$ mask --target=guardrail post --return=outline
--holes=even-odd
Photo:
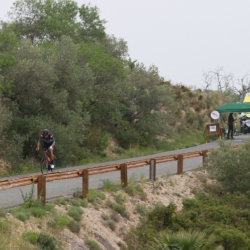
[[[181,154],[179,154],[177,158],[178,162],[177,170],[177,174],[179,174],[183,173],[183,155]]]
[[[207,165],[206,164],[207,152],[207,150],[203,150],[202,153],[203,158],[202,159],[203,166]]]
[[[126,163],[122,163],[120,166],[121,172],[121,179],[122,187],[127,187],[128,182],[127,169],[127,165]]]
[[[84,198],[86,198],[88,194],[89,186],[89,173],[88,169],[83,169],[82,176],[82,194]]]
[[[37,178],[37,195],[38,199],[40,199],[44,205],[45,203],[46,205],[46,176],[44,175],[39,175]]]
[[[150,180],[155,181],[156,177],[156,159],[150,159],[150,165],[149,178]]]

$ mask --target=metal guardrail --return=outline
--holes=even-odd
[[[155,180],[156,174],[156,164],[161,163],[173,161],[177,161],[177,174],[183,173],[183,160],[186,159],[196,157],[203,157],[203,166],[205,162],[205,159],[209,153],[208,149],[202,151],[198,151],[180,154],[158,157],[135,161],[127,162],[119,164],[107,165],[90,168],[79,169],[70,171],[56,172],[49,173],[42,175],[33,175],[26,177],[14,179],[4,180],[0,181],[0,191],[2,190],[24,186],[30,185],[34,183],[38,185],[38,196],[40,196],[45,204],[46,200],[46,182],[82,177],[83,181],[82,191],[83,197],[87,197],[89,186],[89,176],[92,175],[105,173],[117,171],[121,171],[121,181],[123,186],[127,186],[128,181],[127,174],[127,169],[145,166],[150,166],[149,176],[149,180]],[[234,148],[238,148],[238,145],[235,145]]]

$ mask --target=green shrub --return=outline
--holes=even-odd
[[[102,180],[103,184],[102,185],[102,190],[108,192],[116,192],[122,189],[122,186],[120,180],[119,182],[107,179]]]
[[[215,227],[211,227],[210,229],[217,238],[217,242],[221,243],[223,245],[224,249],[237,250],[249,250],[250,248],[250,240],[246,233],[240,231],[232,227],[217,227],[217,229],[215,225]]]
[[[250,144],[250,139],[244,145],[240,145],[236,150],[228,142],[222,141],[220,143],[220,148],[211,150],[211,152],[208,156],[207,162],[208,166],[207,170],[212,178],[214,178],[218,181],[223,192],[228,192],[232,193],[238,191],[242,193],[246,193],[250,188],[250,172],[249,168],[250,156],[249,152]]]
[[[66,205],[67,203],[67,201],[63,198],[61,197],[57,199],[56,202],[61,205]]]
[[[113,231],[115,231],[116,227],[116,225],[114,221],[109,219],[110,220],[105,221],[105,224]]]
[[[101,248],[97,242],[93,240],[87,239],[86,238],[85,243],[88,247],[89,249],[90,250],[101,250]]]
[[[158,231],[164,230],[164,229],[172,224],[172,217],[176,210],[176,205],[172,203],[171,203],[167,206],[164,205],[160,203],[158,203],[152,211],[148,212],[147,217],[148,221],[154,225],[155,229]]]
[[[67,226],[71,232],[76,233],[80,232],[80,224],[78,222],[71,220],[70,220],[69,224]]]
[[[40,233],[37,240],[37,244],[43,249],[49,250],[53,250],[57,249],[57,246],[56,241],[54,237],[44,233]]]
[[[0,230],[1,234],[2,234],[10,230],[10,223],[9,223],[6,221],[0,221]]]
[[[0,209],[0,217],[5,217],[6,214],[6,210],[4,209]]]
[[[79,188],[78,188],[74,191],[73,196],[76,198],[83,198],[82,190]]]
[[[138,213],[142,216],[146,215],[147,211],[146,206],[144,205],[138,204],[138,206],[137,204],[135,208]]]
[[[14,217],[24,222],[30,218],[31,214],[30,210],[25,208],[21,208],[17,207],[18,208],[14,208],[10,210],[10,213],[12,213]]]
[[[126,210],[126,207],[121,205],[117,203],[114,203],[110,201],[109,202],[108,200],[107,205],[118,213],[122,215],[123,217],[128,218],[129,218],[129,214]]]
[[[33,183],[29,192],[25,194],[24,194],[22,190],[20,188],[21,195],[24,202],[24,207],[28,208],[32,206],[35,200],[34,195],[34,183]]]
[[[40,218],[46,215],[46,210],[43,208],[36,207],[32,207],[30,208],[31,214],[35,217]]]
[[[120,217],[119,213],[115,212],[117,211],[112,210],[111,215],[111,219],[115,221],[115,222],[119,222],[120,221]]]
[[[101,214],[102,219],[106,221],[111,219],[110,218],[109,216],[105,214]]]
[[[80,202],[80,206],[83,207],[88,207],[88,203],[86,199],[82,199],[78,202]]]
[[[68,217],[64,216],[59,216],[61,217],[58,217],[55,219],[56,223],[57,226],[61,228],[62,226],[62,228],[67,226],[70,222],[70,219]]]
[[[27,233],[23,233],[22,236],[25,240],[29,241],[31,244],[36,245],[38,241],[39,235],[38,233],[34,232],[25,232]]]
[[[48,211],[53,214],[56,214],[55,205],[54,203],[46,203],[45,206],[41,206],[47,211]]]
[[[121,205],[124,204],[125,200],[126,202],[126,196],[121,193],[116,194],[118,195],[114,195],[114,198],[117,203]]]
[[[90,202],[94,202],[97,198],[98,199],[104,200],[106,197],[104,193],[93,188],[90,188],[87,196],[87,200]]]
[[[68,211],[68,215],[74,219],[74,220],[79,222],[81,219],[81,215],[83,214],[83,210],[79,207],[70,207]]]
[[[69,199],[69,204],[73,205],[71,206],[75,206],[79,207],[80,205],[80,201],[76,199]]]

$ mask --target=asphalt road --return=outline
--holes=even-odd
[[[102,166],[109,165],[116,163],[120,163],[139,160],[150,158],[165,156],[184,153],[205,150],[219,147],[218,141],[213,141],[211,142],[193,147],[177,150],[144,156],[133,158],[109,162],[98,164],[94,164],[82,166],[78,166],[67,168],[61,169],[58,171],[63,171],[87,168],[98,166]],[[72,179],[62,180],[51,182],[46,183],[46,196],[47,200],[53,199],[59,197],[71,196],[77,190],[81,190],[82,184],[82,178],[74,178]],[[3,190],[0,190],[0,208],[7,208],[17,206],[23,204],[22,192],[24,195],[31,192],[31,185],[27,186]],[[107,179],[111,180],[120,181],[120,171],[95,175],[89,176],[89,188],[97,188],[101,187],[103,180]],[[177,171],[177,161],[170,162],[157,164],[156,169],[156,175],[159,176],[170,174],[175,174]],[[197,168],[202,166],[202,157],[193,157],[195,158],[185,159],[183,164],[184,168],[184,172]],[[149,178],[149,166],[143,166],[143,167],[128,169],[128,178],[133,175],[137,178],[143,175],[145,178]],[[244,135],[243,134],[236,136],[234,140],[229,140],[232,146],[235,145],[239,145],[244,143],[248,140],[250,140],[249,134]],[[4,179],[10,179],[23,177],[28,175],[23,175],[21,176],[14,176],[6,178],[0,178],[0,181]],[[35,198],[37,194],[37,186],[35,184],[34,189]],[[39,173],[33,173],[36,174],[41,174]]]

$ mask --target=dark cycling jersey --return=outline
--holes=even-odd
[[[47,138],[45,138],[43,134],[41,134],[38,140],[38,142],[42,142],[43,140],[43,148],[48,149],[55,141],[54,136],[53,138],[53,134],[49,134]]]

